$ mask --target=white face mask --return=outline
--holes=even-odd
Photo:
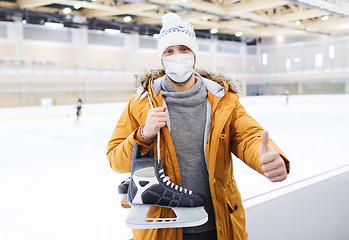
[[[189,79],[189,78],[192,74],[194,70],[193,68],[194,64],[194,55],[192,54],[177,54],[165,57],[162,59],[166,74],[169,78],[175,82],[180,83],[182,83]]]

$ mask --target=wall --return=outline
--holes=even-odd
[[[268,239],[269,240],[307,240],[311,239],[324,240],[333,239],[340,240],[344,240],[348,239],[349,233],[349,210],[348,206],[349,198],[349,171],[348,164],[340,169],[288,186],[244,202],[247,222],[246,227],[250,240]]]
[[[136,85],[133,75],[97,75],[87,74],[89,75],[51,74],[43,73],[41,74],[11,74],[1,75],[0,88],[0,107],[10,106],[31,105],[40,105],[41,99],[44,98],[52,98],[53,104],[69,104],[76,103],[78,98],[82,98],[84,102],[109,102],[124,101],[132,96],[135,92]]]
[[[349,67],[349,59],[345,53],[349,51],[349,44],[348,46],[349,38],[345,37],[340,39],[328,39],[321,41],[292,43],[288,44],[278,43],[271,45],[263,45],[259,46],[260,54],[267,54],[268,58],[268,65],[261,65],[261,73],[293,72],[301,71],[305,72],[310,71],[315,71],[325,69],[332,69],[343,70]],[[316,65],[315,54],[322,54],[322,60],[320,64]],[[329,50],[330,46],[333,46],[334,51],[333,59],[329,54]],[[291,59],[289,69],[286,69],[286,59]]]
[[[90,30],[86,28],[74,29],[68,28],[56,29],[35,25],[23,25],[20,18],[13,22],[0,22],[0,106],[39,105],[42,97],[52,96],[54,104],[74,103],[77,96],[81,95],[85,98],[85,102],[116,101],[126,101],[135,91],[134,75],[155,68],[161,68],[157,50],[157,39],[147,36],[141,36],[136,33],[130,34],[109,34],[102,31]],[[245,95],[264,94],[282,94],[286,88],[293,94],[326,93],[349,93],[349,55],[344,53],[349,52],[349,37],[342,37],[338,38],[328,37],[308,39],[304,42],[297,42],[298,38],[285,39],[283,43],[276,39],[263,39],[257,46],[248,46],[244,43],[220,41],[214,36],[210,39],[198,39],[199,49],[196,67],[215,72],[223,72],[230,77],[238,79],[243,83]],[[68,79],[69,83],[65,82],[60,91],[52,89],[48,91],[48,85],[56,86]],[[315,57],[316,53],[322,53],[321,67],[315,65]],[[331,44],[334,48],[334,57],[330,59],[329,50]],[[262,58],[263,54],[267,54],[268,63],[264,66]],[[115,84],[122,89],[117,93],[112,90],[118,88],[111,84]],[[49,84],[47,85],[36,85],[34,89],[30,84]],[[286,60],[290,65],[286,69]],[[64,90],[68,94],[61,94]],[[125,89],[126,93],[121,94]]]

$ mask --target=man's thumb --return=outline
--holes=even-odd
[[[260,156],[262,155],[269,149],[268,144],[269,140],[269,136],[268,131],[264,130],[262,133],[261,138],[261,144],[260,149],[259,153],[260,151]]]

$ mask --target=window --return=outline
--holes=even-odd
[[[0,25],[0,38],[7,38],[7,26],[5,25]]]
[[[330,45],[329,48],[329,59],[334,59],[335,55],[335,50],[334,45]]]
[[[290,70],[291,68],[291,60],[289,57],[287,60],[286,58],[285,65],[286,70]]]
[[[315,67],[317,68],[321,68],[323,65],[323,54],[321,53],[316,53],[315,56]]]
[[[32,40],[47,41],[51,41],[67,43],[71,43],[72,41],[72,31],[68,30],[67,28],[59,29],[53,29],[46,27],[39,27],[29,26],[28,24],[23,26],[23,38],[26,40]]]
[[[262,56],[262,65],[265,66],[267,65],[268,61],[268,57],[267,53],[263,53]]]

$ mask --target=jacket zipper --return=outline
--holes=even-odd
[[[212,134],[212,130],[210,130],[210,134],[209,141],[208,140],[209,147],[208,156],[210,156],[211,148]],[[212,126],[212,120],[215,113],[218,107],[218,106],[222,99],[222,97],[221,97],[218,102],[217,105],[212,114],[211,121],[211,128]]]

